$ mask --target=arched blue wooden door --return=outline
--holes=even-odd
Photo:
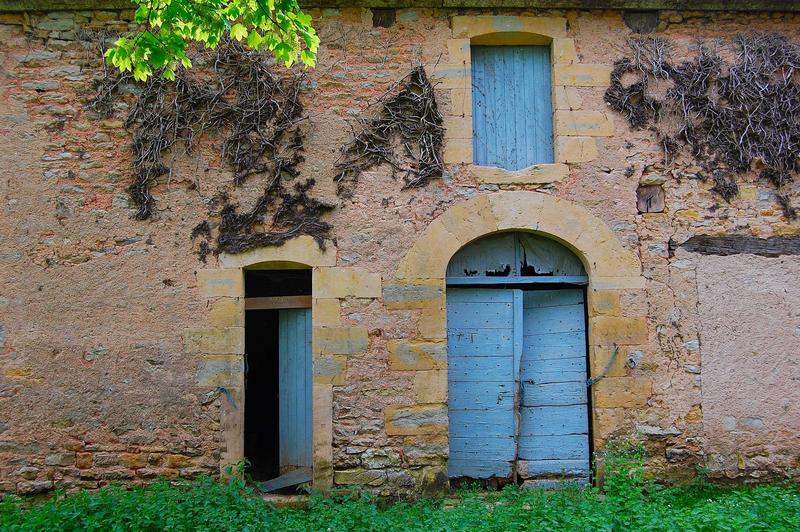
[[[482,239],[465,247],[454,256],[449,266],[447,295],[450,453],[449,476],[477,478],[520,478],[530,484],[549,484],[565,478],[589,479],[588,411],[586,381],[586,324],[583,285],[587,279],[580,261],[560,244],[534,235],[506,233]]]

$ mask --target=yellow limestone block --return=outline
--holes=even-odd
[[[586,162],[594,160],[598,157],[598,151],[595,139],[590,137],[566,136],[556,136],[556,160],[563,163],[577,163]]]
[[[558,136],[612,136],[614,132],[614,125],[609,113],[594,111],[581,111],[555,110],[555,134]]]
[[[417,435],[446,433],[448,426],[447,404],[425,404],[423,405],[401,406],[390,406],[385,408],[385,428],[387,435]]]
[[[244,302],[244,297],[221,297],[210,302],[209,311],[209,323],[214,327],[243,327],[245,315]]]
[[[417,371],[414,378],[414,391],[417,402],[421,404],[432,403],[446,403],[447,399],[447,371],[443,370],[430,370],[428,371]]]
[[[328,268],[314,268],[312,282],[312,293],[315,298],[344,298],[348,297],[367,298],[379,298],[381,294],[381,276],[361,268],[349,267],[332,267]]]
[[[617,317],[610,316],[596,316],[589,319],[591,339],[594,344],[608,346],[615,344],[620,345],[638,345],[646,343],[648,339],[648,333],[647,320],[643,318]]]
[[[225,328],[186,328],[183,333],[184,351],[188,353],[221,354],[244,354],[244,327],[227,327]]]
[[[589,87],[604,87],[610,85],[610,77],[612,69],[611,65],[591,64],[582,64],[575,63],[571,64],[556,64],[553,68],[553,79],[555,85],[559,85]]]
[[[198,287],[202,296],[207,298],[220,297],[244,297],[244,278],[242,270],[235,268],[226,268],[224,269],[201,269],[196,272]]]
[[[607,377],[592,386],[592,403],[597,408],[629,408],[645,405],[652,394],[652,384],[650,380],[642,377]]]

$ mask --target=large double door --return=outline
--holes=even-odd
[[[520,478],[534,483],[568,478],[587,479],[589,474],[589,454],[586,353],[586,324],[583,288],[535,290],[484,288],[449,288],[447,294],[449,395],[450,477],[491,478]]]

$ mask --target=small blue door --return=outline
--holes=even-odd
[[[281,474],[296,468],[312,466],[312,410],[311,308],[279,310],[279,390],[279,461]]]
[[[460,289],[454,288],[447,291],[448,349],[449,435],[450,453],[448,472],[450,477],[469,477],[473,478],[510,477],[516,456],[516,439],[515,376],[518,370],[522,348],[521,339],[522,294],[521,290],[473,288]]]
[[[520,374],[520,417],[519,450],[520,470],[525,478],[564,476],[589,479],[589,456],[586,353],[584,295],[582,289],[560,289],[556,290],[526,291],[523,297],[523,347]]]

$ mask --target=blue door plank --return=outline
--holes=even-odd
[[[588,432],[588,414],[586,405],[572,405],[568,406],[542,407],[521,407],[521,424],[520,428],[521,444],[525,443],[525,438],[532,438],[538,435],[551,435],[584,434]]]
[[[573,460],[560,459],[556,460],[535,460],[527,461],[527,468],[529,476],[542,475],[586,476],[589,471],[589,460]]]
[[[484,436],[464,437],[449,437],[449,448],[451,453],[455,453],[501,455],[509,455],[513,456],[516,448],[516,443],[513,435],[507,435],[503,437],[488,437]]]
[[[576,357],[576,353],[585,353],[586,345],[584,341],[578,342],[579,337],[573,337],[575,341],[571,339],[558,345],[531,345],[531,342],[545,340],[540,336],[530,335],[524,338],[523,352],[525,360],[532,364],[547,362],[549,364],[556,360],[580,358],[585,358],[581,356]]]
[[[553,162],[553,146],[550,53],[548,46],[472,46],[473,124],[474,162],[479,165],[496,166],[510,170],[517,170],[536,164]]]
[[[497,437],[501,438],[508,437],[508,426],[514,422],[513,415],[507,416],[505,411],[502,415],[491,414],[485,411],[467,410],[452,410],[449,412],[450,420],[450,438],[461,437],[469,437],[478,434],[488,437]]]
[[[487,82],[486,70],[487,62],[476,58],[481,54],[481,50],[474,48],[471,50],[472,62],[472,69],[471,73],[472,83],[472,101],[473,143],[474,161],[486,160],[487,156],[487,137],[485,129],[490,120],[487,119],[486,98],[486,90]],[[481,128],[481,133],[479,134],[478,128]]]
[[[514,296],[511,290],[503,290],[479,288],[454,288],[448,289],[446,294],[448,306],[448,314],[450,311],[450,304],[458,305],[459,304],[472,305],[476,303],[482,303],[486,302],[493,303],[500,302],[513,303]]]
[[[506,407],[514,402],[514,384],[509,382],[489,382],[451,381],[449,388],[451,394],[450,405],[453,409],[493,409]]]
[[[520,381],[532,381],[536,383],[551,382],[561,382],[573,380],[585,380],[585,375],[586,361],[584,356],[579,357],[542,359],[532,359],[527,356],[521,367],[520,376]],[[566,378],[553,381],[546,378],[557,377],[561,373],[567,374],[576,373],[580,374],[574,378]],[[568,356],[574,354],[574,352],[567,352]],[[549,374],[556,374],[549,377],[544,376]]]
[[[525,320],[523,328],[525,336],[582,331],[584,326],[585,320],[583,305],[571,305],[565,306],[542,307],[535,309],[526,309],[526,313],[533,313],[529,319]]]
[[[448,352],[452,357],[467,356],[508,356],[508,345],[513,339],[512,331],[508,329],[474,329],[449,327],[448,332]]]
[[[486,381],[507,382],[513,382],[514,378],[513,371],[513,356],[507,356],[505,357],[455,357],[448,360],[448,379],[452,382],[464,381],[471,382],[482,382]]]
[[[471,328],[486,329],[508,329],[511,323],[504,320],[498,316],[511,316],[513,302],[476,302],[472,305],[455,303],[448,306],[447,316],[448,320],[458,324],[458,329],[467,329]]]
[[[546,355],[543,351],[551,351],[555,348],[563,348],[568,346],[570,348],[569,357],[573,357],[582,350],[586,353],[586,334],[582,331],[567,332],[548,334],[526,334],[524,339],[525,345],[525,352],[532,356],[538,356],[536,352]]]
[[[521,382],[530,385],[558,384],[569,383],[577,383],[585,387],[586,378],[585,377],[585,371],[582,369],[574,371],[569,371],[558,368],[548,369],[521,373]]]
[[[475,457],[467,455],[463,456],[455,456],[451,455],[448,462],[448,475],[453,478],[458,477],[467,477],[477,479],[485,479],[493,477],[506,478],[510,476],[512,465],[511,461],[495,460],[485,457],[478,459]]]
[[[281,467],[312,467],[312,452],[311,363],[311,309],[286,309],[279,311],[279,380],[278,384],[279,400],[279,459]]]
[[[550,66],[550,52],[549,47],[539,47],[534,50],[535,59],[533,65],[535,74],[533,82],[535,87],[534,95],[535,113],[534,127],[536,132],[534,143],[537,149],[537,162],[554,162],[553,114],[552,95],[551,89],[552,81]]]
[[[578,305],[583,304],[584,300],[583,290],[567,289],[557,289],[555,290],[546,290],[526,291],[523,295],[525,308],[537,308],[553,306],[574,305]]]
[[[571,434],[569,435],[539,435],[534,438],[528,438],[520,444],[519,453],[519,458],[526,460],[547,460],[558,459],[589,460],[588,439],[588,435],[584,434]]]
[[[533,407],[540,406],[555,406],[578,405],[586,404],[587,400],[587,389],[585,380],[579,381],[542,384],[530,384],[523,381],[521,385],[521,405]]]

